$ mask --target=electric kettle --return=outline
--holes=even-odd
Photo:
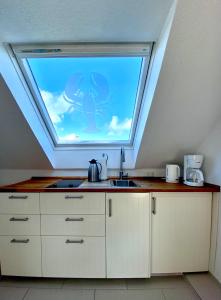
[[[166,182],[171,183],[177,183],[179,182],[180,172],[180,167],[178,165],[172,164],[167,164],[166,167]]]
[[[89,161],[90,165],[89,164],[88,175],[88,181],[91,182],[96,182],[100,181],[100,175],[102,168],[101,164],[96,161],[98,160],[92,159],[93,160]]]

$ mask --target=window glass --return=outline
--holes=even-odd
[[[141,74],[143,57],[46,57],[35,57],[33,58],[23,58],[29,66],[41,98],[40,104],[47,115],[46,119],[54,129],[55,139],[58,144],[70,144],[87,142],[90,143],[108,143],[120,141],[126,142],[130,142],[135,115],[137,102],[137,98]]]

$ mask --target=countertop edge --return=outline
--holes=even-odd
[[[202,187],[193,187],[185,185],[182,183],[167,183],[161,178],[132,177],[127,178],[135,181],[141,186],[136,188],[132,187],[127,188],[117,187],[90,187],[68,188],[46,188],[46,186],[59,180],[60,179],[70,179],[70,177],[33,177],[31,179],[25,180],[21,182],[10,185],[0,187],[0,192],[2,193],[6,192],[11,193],[29,193],[27,192],[40,193],[42,192],[47,193],[66,193],[74,192],[72,193],[87,192],[100,192],[123,193],[129,192],[138,193],[165,192],[191,192],[195,193],[200,192],[220,192],[220,186],[207,183]],[[71,177],[73,179],[87,179],[84,177]]]

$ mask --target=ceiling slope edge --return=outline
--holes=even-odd
[[[208,2],[207,0],[197,1],[186,0],[184,1],[179,1],[169,38],[162,66],[148,120],[136,162],[136,168],[163,168],[168,163],[174,163],[183,164],[183,156],[186,154],[193,154],[197,153],[199,145],[205,137],[210,136],[210,131],[216,121],[220,119],[221,105],[220,97],[221,91],[220,81],[221,75],[221,70],[218,62],[220,57],[221,37],[220,31],[221,25],[221,2]]]
[[[136,133],[134,144],[133,158],[134,162],[134,167],[136,167],[136,163],[138,158],[141,145],[143,137],[144,131],[148,129],[146,126],[152,102],[154,98],[155,92],[160,74],[167,46],[168,41],[170,34],[176,10],[177,4],[177,0],[175,0],[173,3],[169,12],[163,28],[159,37],[158,41],[157,41],[153,50],[152,60],[150,66],[149,76],[147,79],[146,87],[145,87],[143,104],[141,108],[140,117]]]
[[[47,131],[40,117],[38,112],[32,102],[32,97],[29,93],[28,89],[25,88],[25,85],[22,79],[19,75],[14,65],[4,44],[0,42],[0,62],[1,60],[0,68],[0,72],[2,75],[13,96],[13,97],[21,111],[28,123],[41,147],[49,160],[53,168],[54,166],[54,148],[52,144],[49,139]]]

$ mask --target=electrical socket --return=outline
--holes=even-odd
[[[147,170],[146,172],[146,176],[149,177],[154,177],[155,175],[154,171],[152,170]]]

